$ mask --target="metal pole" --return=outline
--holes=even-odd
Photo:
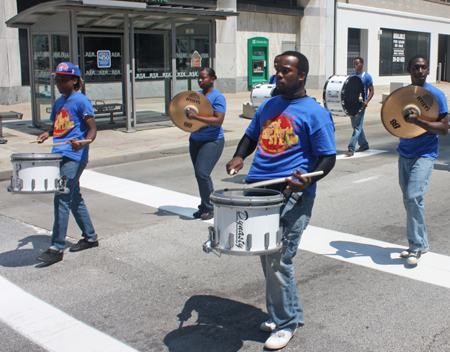
[[[31,102],[32,122],[30,127],[36,128],[39,127],[38,122],[37,104],[36,97],[35,73],[33,60],[34,56],[34,52],[33,45],[32,41],[31,28],[27,28],[28,52],[29,69],[30,79],[30,86]]]
[[[442,63],[438,63],[438,83],[441,83],[442,65]]]
[[[136,128],[137,124],[136,110],[135,93],[135,73],[136,75],[135,66],[135,52],[134,31],[134,20],[131,20],[130,25],[130,40],[131,48],[130,52],[131,58],[131,91],[132,111],[133,123],[133,127]]]
[[[177,88],[176,85],[176,76],[177,72],[176,67],[176,29],[175,22],[171,22],[172,42],[172,97],[176,95]]]
[[[130,78],[130,45],[129,41],[130,37],[129,24],[129,18],[128,14],[124,14],[124,58],[125,66],[124,64],[125,69],[123,82],[125,83],[125,87],[124,91],[126,108],[126,132],[136,132],[131,127],[131,106],[130,87],[131,83]]]

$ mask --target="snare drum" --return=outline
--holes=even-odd
[[[11,178],[11,184],[8,188],[8,191],[14,193],[57,193],[65,191],[65,186],[60,177],[60,163],[62,159],[62,155],[55,153],[23,153],[19,154],[11,154],[11,161],[13,164],[13,175]]]
[[[363,82],[358,76],[354,75],[347,76],[339,75],[333,75],[326,81],[323,92],[324,107],[333,115],[342,116],[356,116],[362,107],[365,97],[365,91]]]
[[[211,228],[210,235],[211,247],[221,253],[235,255],[263,255],[273,253],[279,251],[282,246],[282,230],[280,227],[280,209],[283,203],[283,196],[280,192],[273,190],[256,188],[251,190],[239,189],[227,189],[214,191],[211,197],[211,201],[214,205],[214,228]]]
[[[262,103],[272,97],[272,94],[275,88],[276,88],[276,84],[256,84],[252,86],[251,95],[251,101],[252,105],[254,108],[258,108]]]

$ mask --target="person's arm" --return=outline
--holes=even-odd
[[[54,125],[52,125],[52,128],[45,132],[39,135],[37,139],[39,144],[44,142],[46,140],[51,136],[53,135],[53,131]]]
[[[72,147],[73,152],[74,151],[78,151],[84,148],[94,141],[96,138],[97,134],[97,130],[94,116],[87,113],[84,117],[84,121],[88,130],[88,132],[85,138],[86,140],[90,140],[91,141],[87,141],[71,139],[70,138],[69,143]]]
[[[409,115],[404,116],[406,122],[414,124],[424,129],[428,132],[434,134],[444,136],[448,133],[449,127],[449,120],[448,113],[439,114],[438,120],[432,122],[423,120],[419,118],[418,112],[414,109],[409,109]]]
[[[319,171],[323,171],[323,174],[321,175],[310,177],[303,177],[302,174],[298,168],[296,172],[291,172],[292,178],[287,178],[288,187],[291,191],[295,192],[299,192],[315,183],[326,176],[330,171],[334,168],[336,159],[336,154],[320,156],[317,163],[315,167],[311,172]]]
[[[193,110],[189,109],[188,108],[187,118],[190,119],[195,119],[202,122],[212,126],[221,126],[223,123],[226,114],[218,111],[214,111],[212,116],[198,116]]]
[[[235,170],[233,174],[237,174],[241,170],[244,165],[244,159],[253,153],[257,145],[257,141],[253,140],[245,134],[244,134],[239,143],[237,147],[234,155],[232,160],[227,163],[226,168],[229,175],[231,170]]]
[[[374,94],[374,89],[373,84],[370,84],[368,87],[368,95],[366,100],[363,104],[363,107],[367,107]]]

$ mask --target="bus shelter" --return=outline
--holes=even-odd
[[[155,4],[133,1],[95,0],[56,0],[39,4],[17,14],[6,22],[8,27],[27,29],[33,126],[39,126],[49,119],[52,105],[59,94],[55,86],[53,73],[60,62],[70,61],[80,67],[85,83],[83,91],[92,102],[97,115],[106,114],[113,123],[113,115],[118,113],[126,117],[126,131],[131,132],[138,126],[150,124],[144,117],[154,114],[164,114],[172,97],[179,92],[192,89],[192,80],[196,81],[199,68],[204,66],[215,67],[216,20],[225,20],[229,16],[238,16],[237,12],[189,6]],[[164,111],[158,111],[157,107],[164,106]]]

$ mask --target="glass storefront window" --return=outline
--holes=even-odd
[[[380,39],[380,63],[379,68],[380,76],[403,75],[408,75],[407,67],[409,59],[416,54],[424,55],[428,60],[430,51],[430,33],[407,31],[383,28]]]
[[[169,65],[166,65],[165,52],[165,34],[147,34],[137,33],[135,36],[135,55],[136,75],[138,79],[154,78],[162,78],[165,68]]]
[[[98,35],[83,35],[83,53],[84,75],[86,82],[101,82],[122,81],[122,37],[118,36]]]

